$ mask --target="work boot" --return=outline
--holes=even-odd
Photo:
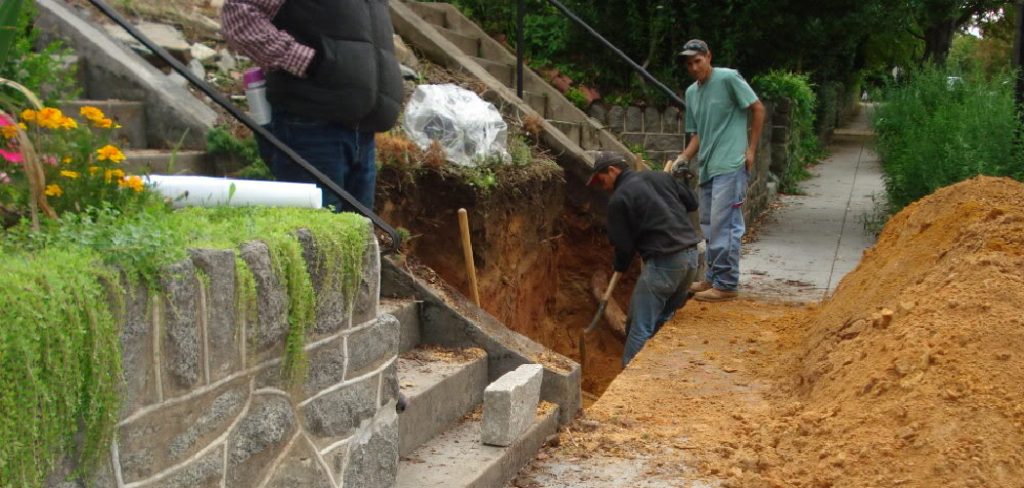
[[[708,290],[713,289],[712,283],[708,281],[696,281],[690,284],[689,291],[692,293],[696,293],[703,292]]]
[[[696,293],[694,297],[697,301],[712,302],[718,302],[732,300],[738,297],[738,292],[734,291],[719,290],[715,288]]]

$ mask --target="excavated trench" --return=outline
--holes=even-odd
[[[481,306],[512,329],[561,354],[580,362],[579,345],[581,331],[589,324],[598,306],[590,283],[595,272],[611,273],[611,252],[603,227],[604,212],[599,205],[570,203],[567,196],[589,191],[577,182],[569,187],[563,170],[551,162],[498,171],[495,186],[484,189],[465,178],[454,176],[445,170],[421,167],[414,171],[385,165],[378,175],[377,212],[394,225],[410,231],[405,253],[410,259],[428,267],[454,287],[471,297],[458,226],[457,213],[460,207],[468,210]],[[582,389],[596,399],[621,371],[622,342],[606,326],[587,336],[587,361],[583,368]],[[626,276],[617,288],[616,301],[626,304],[635,276]]]

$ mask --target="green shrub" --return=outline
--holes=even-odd
[[[1014,78],[1008,73],[988,78],[976,72],[962,74],[961,81],[950,83],[944,66],[928,66],[910,74],[907,83],[887,87],[873,118],[878,137],[877,149],[882,161],[887,194],[893,211],[897,211],[906,205],[942,187],[977,175],[1010,176],[1020,178],[1023,174],[1021,153],[1015,142],[1016,133],[1022,129],[1014,105]]]
[[[788,99],[791,104],[790,119],[791,131],[789,144],[787,149],[790,155],[790,163],[785,172],[780,176],[780,190],[786,193],[799,193],[797,184],[811,175],[805,168],[822,156],[823,150],[815,129],[817,98],[812,85],[806,75],[782,71],[772,71],[768,74],[752,78],[752,85],[762,97],[772,100]]]
[[[269,168],[260,156],[257,143],[255,137],[248,137],[241,139],[235,136],[225,127],[218,126],[207,132],[206,139],[208,152],[213,155],[230,158],[233,162],[242,166],[235,175],[241,178],[257,180],[275,180]]]

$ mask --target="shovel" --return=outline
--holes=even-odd
[[[599,307],[592,321],[583,331],[580,336],[579,346],[580,356],[580,364],[582,369],[586,362],[586,336],[594,330],[602,319],[606,307],[613,291],[620,277],[620,272],[614,272],[610,280],[607,288],[599,303]]]

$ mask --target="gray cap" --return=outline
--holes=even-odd
[[[593,170],[590,177],[587,182],[587,186],[591,186],[597,182],[596,177],[600,174],[606,171],[613,166],[626,170],[629,166],[625,156],[619,153],[610,151],[602,151],[596,156]]]
[[[699,54],[709,54],[709,49],[707,43],[702,40],[696,39],[691,39],[685,43],[682,49],[677,55],[677,57],[687,57]]]

